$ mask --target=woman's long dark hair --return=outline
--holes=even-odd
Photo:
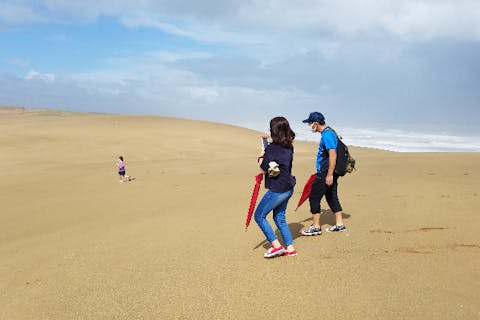
[[[295,137],[295,133],[291,129],[289,123],[287,119],[283,117],[274,117],[270,122],[270,131],[273,142],[280,145],[284,147],[290,148],[292,147],[292,143]]]

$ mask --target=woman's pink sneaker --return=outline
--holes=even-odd
[[[297,256],[298,254],[296,250],[292,250],[294,251],[286,251],[282,254],[285,256]]]
[[[264,255],[265,258],[270,258],[283,255],[286,252],[284,247],[282,246],[276,248],[272,246]]]

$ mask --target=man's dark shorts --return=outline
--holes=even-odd
[[[329,206],[333,213],[337,212],[342,211],[342,208],[338,198],[337,192],[337,188],[338,176],[334,174],[333,179],[333,183],[330,187],[326,185],[326,172],[324,173],[317,173],[317,176],[312,186],[311,192],[309,198],[310,206],[310,210],[312,214],[319,213],[321,212],[320,204],[321,200],[324,195]]]
[[[120,171],[118,172],[120,176],[125,176],[125,171]]]

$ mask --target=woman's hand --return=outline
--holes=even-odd
[[[257,160],[257,161],[260,165],[262,163],[265,153],[265,151],[263,151],[258,155]]]

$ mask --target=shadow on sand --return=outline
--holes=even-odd
[[[293,241],[301,236],[301,230],[309,226],[303,223],[307,222],[312,221],[311,217],[307,218],[298,222],[288,223],[292,235]],[[326,209],[322,209],[321,212],[321,220],[320,218],[322,229],[324,225],[335,225],[335,217],[332,211]],[[267,250],[270,248],[270,243],[265,239],[253,248],[253,250],[257,249],[262,246]],[[343,212],[343,219],[348,219],[352,216],[350,214]],[[279,240],[283,240],[280,233],[278,228],[275,233]]]

